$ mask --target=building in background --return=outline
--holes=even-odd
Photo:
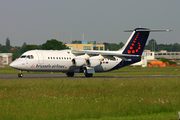
[[[180,52],[167,52],[167,50],[162,50],[158,52],[155,52],[155,57],[156,59],[165,58],[171,60],[180,60]]]
[[[162,58],[164,58],[169,60],[173,60],[177,61],[175,60],[180,60],[180,52],[167,52],[167,50],[162,50],[158,52],[152,52],[149,50],[144,50],[144,51],[141,57],[141,61],[133,64],[130,66],[138,66],[147,67],[147,63],[152,61],[156,61]]]
[[[149,50],[144,50],[144,52],[143,52],[141,57],[141,61],[133,64],[130,66],[136,66],[147,67],[149,61],[150,62],[156,60],[155,57],[155,56],[154,52],[152,52]]]
[[[0,53],[0,66],[7,65],[9,65],[12,61],[12,53]]]
[[[82,39],[81,44],[66,44],[66,46],[70,48],[72,50],[105,50],[105,45],[103,44],[96,44],[96,40],[83,40]]]

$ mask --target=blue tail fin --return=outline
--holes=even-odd
[[[150,29],[144,28],[136,28],[133,32],[129,39],[125,45],[123,49],[124,49],[122,53],[125,54],[141,55],[142,55],[142,53],[146,44],[150,31]],[[130,31],[124,31],[127,32],[132,32]]]

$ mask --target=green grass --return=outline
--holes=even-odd
[[[141,67],[125,67],[118,70],[110,71],[112,72],[100,73],[95,73],[94,76],[130,76],[147,75],[180,75],[180,67],[178,66],[176,67],[143,67],[145,68]],[[3,67],[5,68],[0,68],[0,74],[18,74],[19,72],[19,70],[14,69],[8,66]],[[32,73],[51,73],[49,72],[29,72],[31,74]],[[24,73],[28,73],[28,72],[24,71],[22,72]],[[55,72],[58,73],[60,72]]]
[[[118,70],[115,70],[110,72],[104,73],[97,73],[93,75],[95,76],[139,76],[144,75],[142,76],[149,75],[180,75],[180,67],[178,66],[176,67],[125,67]]]
[[[97,120],[137,120],[141,119],[172,120],[176,120],[178,117],[178,111],[180,111],[180,86],[180,77],[170,77],[166,78],[62,78],[60,79],[56,78],[34,79],[28,79],[24,78],[20,79],[13,79],[9,80],[1,79],[0,82],[0,119],[8,119],[19,120],[30,119],[39,120],[43,119],[47,120],[52,119],[56,120],[59,119],[65,120],[63,119]]]

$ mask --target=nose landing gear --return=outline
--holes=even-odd
[[[20,74],[19,72],[18,77],[22,78],[23,76],[23,74],[21,70],[20,69]]]

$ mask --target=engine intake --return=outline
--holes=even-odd
[[[86,60],[83,58],[75,58],[73,59],[72,60],[72,64],[76,66],[84,66],[82,65],[86,64]]]
[[[86,62],[87,66],[90,67],[95,67],[101,64],[101,61],[97,59],[88,59]]]
[[[100,55],[91,57],[87,60],[86,61],[87,66],[90,67],[95,67],[101,64],[101,60],[105,58],[104,57]]]

